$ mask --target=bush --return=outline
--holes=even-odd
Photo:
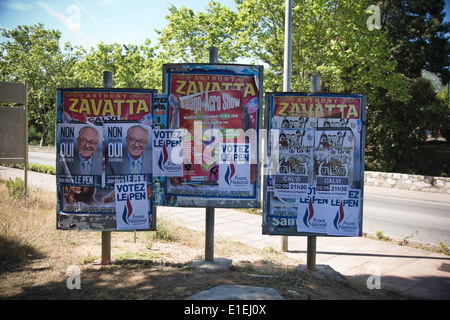
[[[379,99],[368,106],[366,140],[366,169],[388,172],[417,173],[427,168],[427,164],[418,157],[418,148],[426,142],[427,131],[436,132],[445,131],[448,126],[449,111],[443,103],[437,97],[429,80],[419,78],[411,81],[409,90],[410,98],[407,102],[398,101],[380,91]]]
[[[38,131],[35,126],[29,125],[28,132],[28,144],[31,145],[39,145],[42,135],[42,133],[38,132]]]
[[[29,164],[28,166],[28,170],[37,172],[42,173],[55,175],[56,173],[56,168],[48,165],[36,164]],[[24,169],[24,164],[0,164],[2,166],[13,168],[22,169]]]
[[[9,196],[11,196],[17,199],[24,198],[26,194],[26,191],[24,181],[20,178],[17,177],[14,182],[10,177],[6,182],[5,184],[8,191]]]

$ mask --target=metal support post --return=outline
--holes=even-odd
[[[214,261],[214,229],[215,211],[214,207],[206,207],[205,228],[205,261],[212,262]],[[218,63],[218,47],[209,47],[209,63]]]
[[[308,236],[307,239],[307,270],[314,271],[315,271],[316,267],[316,247],[317,237],[315,236]]]
[[[311,92],[315,93],[319,93],[321,90],[321,79],[320,75],[316,75],[311,77]]]
[[[102,256],[101,259],[101,263],[102,265],[106,265],[110,263],[111,261],[111,231],[102,231],[102,248],[101,252]]]
[[[207,207],[206,210],[205,231],[205,261],[213,262],[214,260],[214,235],[215,211],[213,207]]]
[[[286,8],[285,17],[286,24],[285,25],[285,40],[284,61],[284,78],[283,91],[287,92],[291,92],[292,57],[292,0],[286,0],[286,5],[285,3]]]
[[[307,239],[307,269],[313,272],[316,268],[316,253],[317,237],[315,236],[308,236]],[[316,93],[317,93],[321,91],[320,84],[320,77],[321,76],[317,75],[311,77],[311,92]]]
[[[101,264],[104,265],[109,264],[111,261],[111,231],[102,231],[102,251]],[[112,88],[112,72],[107,71],[103,71],[103,88]]]
[[[285,38],[284,61],[284,73],[283,92],[291,92],[291,86],[292,52],[292,0],[286,0],[285,5]],[[279,246],[279,250],[283,252],[288,252],[288,236],[282,236],[280,240]]]
[[[24,137],[24,190],[24,194],[27,198],[28,196],[28,112],[27,91],[27,84],[25,81],[24,85],[23,98],[23,103],[25,111],[25,116]]]
[[[218,63],[218,48],[216,47],[210,47],[209,50],[209,63]]]

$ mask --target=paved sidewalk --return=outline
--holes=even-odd
[[[40,188],[51,191],[56,192],[56,176],[54,175],[44,174],[32,171],[28,171],[28,186],[31,186]],[[10,177],[13,181],[17,178],[25,179],[24,170],[10,168],[8,167],[0,166],[0,178],[7,181]]]
[[[381,286],[392,287],[413,295],[427,299],[450,300],[450,256],[365,238],[325,237],[317,237],[316,263],[328,265],[342,274],[348,276],[356,276],[366,279],[373,275],[381,275]],[[254,215],[231,209],[215,209],[215,235],[225,237],[231,240],[259,248],[270,247],[277,249],[279,244],[279,236],[262,235],[262,216]],[[181,221],[186,227],[205,232],[205,209],[199,208],[184,208],[158,207],[156,216]],[[306,264],[307,237],[289,237],[288,254],[299,261],[299,264]],[[417,200],[437,201],[450,203],[450,196],[446,195],[420,192],[403,191],[395,189],[395,195]],[[28,178],[30,186],[35,186],[55,192],[55,176],[29,172]],[[5,179],[19,177],[23,179],[23,170],[0,167],[0,178]],[[365,192],[389,196],[393,189],[366,187]]]
[[[317,237],[317,244],[316,265],[325,264],[344,275],[349,276],[357,276],[367,280],[371,275],[381,275],[381,286],[393,287],[409,294],[427,299],[450,299],[450,256],[365,238],[327,237]],[[215,235],[262,249],[266,247],[279,248],[280,236],[270,236],[261,234],[262,217],[230,209],[215,209]],[[183,222],[183,226],[200,231],[205,231],[205,209],[187,208],[158,207],[156,216]],[[288,254],[293,258],[298,259],[299,264],[306,264],[307,237],[288,237]]]

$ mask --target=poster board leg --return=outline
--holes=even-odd
[[[102,265],[106,265],[110,263],[111,261],[111,232],[109,231],[102,231],[102,252],[101,263]]]
[[[205,261],[212,262],[214,261],[214,224],[215,216],[214,218],[215,213],[213,207],[207,207],[206,209],[205,230]]]
[[[24,193],[27,198],[28,186],[28,116],[27,95],[27,84],[25,81],[24,86],[24,93],[23,91],[24,97],[23,96],[24,102],[24,107],[25,111],[24,118],[25,116],[24,123],[25,123],[24,130],[24,175],[25,193]]]
[[[308,236],[307,239],[307,269],[311,271],[315,271],[316,269],[316,247],[317,237],[315,236]]]
[[[104,265],[109,264],[111,261],[111,232],[109,231],[102,231],[102,253],[101,264]],[[108,71],[104,71],[103,74],[103,88],[112,88],[112,72]]]
[[[317,270],[316,269],[316,243],[317,237],[315,236],[308,236],[307,241],[307,269],[311,271]],[[311,77],[311,92],[316,93],[320,92],[321,90],[321,79],[320,75],[315,75]]]
[[[288,250],[288,237],[286,236],[281,236],[279,244],[279,251],[283,252],[287,252]]]

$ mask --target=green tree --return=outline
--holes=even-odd
[[[70,60],[64,55],[59,46],[60,32],[56,30],[46,30],[43,24],[37,24],[33,26],[19,26],[15,29],[9,30],[2,27],[1,32],[2,36],[8,40],[0,44],[0,75],[3,81],[26,81],[28,90],[28,108],[29,112],[28,116],[31,124],[39,127],[42,134],[40,144],[43,145],[46,141],[48,134],[54,130],[54,122],[56,98],[56,88],[68,85],[70,74]]]
[[[443,1],[433,0],[430,6],[422,0],[387,0],[381,3],[380,28],[369,28],[368,21],[374,13],[366,11],[374,2],[363,0],[356,1],[336,0],[293,0],[292,55],[292,91],[310,91],[310,76],[321,75],[323,92],[352,92],[366,94],[368,98],[366,143],[368,147],[366,153],[372,168],[384,170],[411,170],[420,165],[415,162],[414,152],[424,140],[426,130],[445,130],[449,112],[437,102],[435,93],[426,81],[417,78],[423,69],[439,73],[445,81],[445,72],[448,65],[448,28],[442,22]],[[268,64],[269,68],[265,70],[265,91],[278,91],[282,90],[284,49],[284,1],[268,0],[235,0],[238,4],[239,22],[246,26],[239,39],[241,46],[248,48],[247,53]],[[386,9],[384,2],[399,10]]]
[[[433,84],[430,80],[423,78],[417,78],[412,85],[410,89],[412,99],[408,102],[418,111],[421,116],[421,122],[418,122],[418,126],[415,131],[419,143],[424,143],[427,139],[427,132],[431,132],[434,136],[439,132],[446,136],[449,125],[449,121],[450,111],[446,103],[440,99],[434,88]]]
[[[417,156],[418,146],[424,143],[427,138],[427,132],[443,132],[448,128],[449,110],[445,104],[437,96],[430,81],[423,78],[418,78],[410,82],[409,91],[410,98],[407,102],[396,101],[385,95],[381,94],[372,111],[368,113],[367,126],[367,140],[371,142],[365,154],[369,164],[369,169],[396,172],[414,173],[424,169],[424,165]]]
[[[446,112],[446,116],[442,117],[442,121],[444,121],[445,122],[440,131],[441,131],[441,135],[445,137],[449,140],[450,134],[450,95],[449,88],[450,84],[448,83],[446,87],[440,92],[437,93],[437,98],[440,100],[443,107]]]
[[[397,70],[410,78],[419,78],[423,69],[439,75],[445,85],[450,79],[450,73],[449,69],[450,63],[448,54],[450,49],[449,41],[450,23],[443,22],[445,14],[444,12],[445,2],[442,0],[384,0],[379,3],[380,6],[382,29],[386,30],[386,35],[392,49],[392,53],[397,62]]]
[[[369,30],[366,23],[370,15],[366,10],[372,2],[363,0],[358,1],[342,0],[293,0],[292,51],[292,91],[309,91],[311,75],[321,75],[322,83],[322,91],[335,92],[355,92],[367,94],[370,102],[376,100],[377,88],[384,88],[386,93],[396,100],[407,100],[407,88],[405,79],[402,75],[395,72],[396,62],[390,58],[391,54],[386,39],[384,31],[379,29]],[[284,52],[285,7],[284,2],[273,0],[236,0],[238,4],[239,20],[241,24],[249,24],[240,35],[240,45],[247,48],[247,53],[268,64],[270,69],[265,74],[266,78],[265,87],[266,91],[279,91],[282,87]]]
[[[233,63],[243,54],[237,45],[237,37],[240,31],[237,14],[228,8],[215,1],[210,1],[205,12],[199,12],[195,15],[194,11],[185,7],[178,9],[173,5],[168,8],[170,13],[165,19],[169,22],[163,30],[156,30],[159,35],[160,51],[160,58],[168,62],[184,62],[207,63],[209,60],[209,48],[214,46],[219,48],[219,61],[222,63]]]
[[[147,39],[142,45],[137,45],[131,44],[123,45],[116,43],[111,44],[99,43],[96,48],[92,48],[88,51],[82,47],[77,47],[74,55],[76,62],[73,67],[73,79],[77,86],[82,87],[102,87],[103,83],[103,71],[109,71],[113,73],[113,86],[119,88],[156,88],[161,81],[154,62],[154,49],[151,45],[150,40]]]

